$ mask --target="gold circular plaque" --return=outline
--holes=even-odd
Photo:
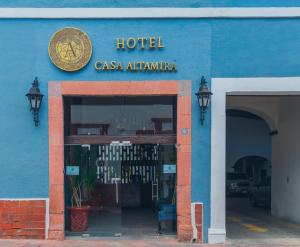
[[[48,51],[50,58],[54,65],[61,69],[65,71],[75,71],[79,70],[85,66],[89,61],[91,57],[92,53],[92,47],[90,39],[86,33],[76,28],[68,27],[60,30],[55,33],[52,37],[49,43]]]

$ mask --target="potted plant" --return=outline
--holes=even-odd
[[[101,208],[101,198],[97,189],[97,174],[96,170],[92,167],[91,167],[86,171],[84,180],[83,181],[84,195],[85,193],[84,204],[89,206],[89,210],[92,211],[99,211]]]
[[[69,176],[70,185],[71,191],[71,207],[67,208],[70,210],[70,230],[75,232],[79,232],[86,231],[88,226],[88,222],[89,206],[86,206],[82,205],[82,200],[81,183],[77,181],[75,177],[73,176]]]

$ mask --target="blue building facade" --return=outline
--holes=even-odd
[[[203,203],[203,241],[207,243],[211,224],[211,128],[210,108],[206,114],[204,125],[200,125],[200,111],[197,99],[194,95],[198,90],[201,76],[205,76],[210,86],[211,78],[276,77],[296,77],[300,75],[300,31],[300,20],[296,18],[282,17],[276,18],[277,13],[270,19],[262,13],[261,17],[250,18],[241,16],[237,17],[185,18],[167,18],[163,17],[149,18],[77,18],[56,18],[52,17],[36,18],[28,18],[22,15],[9,18],[0,16],[0,43],[1,47],[0,70],[0,90],[1,94],[0,107],[2,115],[0,123],[0,197],[2,201],[49,198],[49,178],[48,85],[48,81],[119,81],[188,80],[192,82],[191,92],[192,122],[191,126],[192,140],[191,159],[192,163],[191,184],[191,201]],[[91,1],[52,1],[0,1],[0,15],[10,8],[38,13],[39,9],[33,10],[28,8],[91,8],[110,8],[141,8],[141,12],[147,12],[148,7],[168,8],[187,8],[195,10],[224,8],[247,11],[254,7],[261,10],[273,7],[286,11],[286,7],[298,7],[300,3],[294,0],[254,1],[197,0],[189,1],[139,1],[116,1],[113,6],[107,1]],[[54,32],[65,27],[76,27],[87,33],[93,45],[93,53],[89,64],[78,72],[66,72],[54,67],[48,55],[48,44]],[[163,60],[177,63],[177,71],[172,73],[146,72],[132,72],[128,71],[118,72],[106,71],[100,72],[95,70],[94,65],[99,60],[107,61],[116,60],[124,62],[138,60]],[[164,49],[153,51],[136,49],[121,51],[115,48],[115,40],[119,37],[141,37],[162,36]],[[31,82],[36,75],[39,79],[41,92],[45,95],[40,111],[40,123],[38,127],[34,126],[25,95],[29,88]]]

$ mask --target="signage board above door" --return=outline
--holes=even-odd
[[[109,71],[115,72],[119,71],[140,72],[177,72],[177,64],[174,62],[162,60],[150,61],[139,60],[124,62],[116,60],[107,61],[107,60],[98,59],[94,65],[95,69],[100,72]],[[116,39],[115,47],[119,52],[131,50],[148,51],[156,51],[160,50],[165,49],[165,45],[163,43],[163,39],[159,36],[155,36],[145,37],[139,36],[141,37],[131,37],[127,38],[121,37]]]
[[[54,65],[62,70],[71,72],[72,71],[76,71],[81,69],[88,64],[92,54],[92,45],[90,40],[87,34],[79,29],[71,27],[67,27],[57,31],[52,37],[49,43],[48,50],[49,56],[51,60]]]
[[[160,37],[136,37],[138,38],[132,37],[130,37],[126,39],[124,38],[117,38],[116,41],[116,47],[118,50],[125,49],[136,49],[136,48],[141,50],[148,49],[160,49],[164,48],[164,45],[162,43],[162,38]]]
[[[56,32],[50,40],[48,50],[49,56],[53,64],[62,70],[70,72],[80,70],[89,63],[92,53],[92,44],[90,39],[87,34],[79,29],[67,27]],[[167,61],[162,58],[156,60],[148,61],[142,59],[125,61],[127,62],[114,59],[109,60],[98,58],[94,64],[95,70],[99,72],[107,72],[105,71],[118,72],[124,71],[131,72],[157,72],[155,73],[164,72],[177,72],[177,65],[175,61]],[[143,36],[137,36],[139,37],[116,38],[115,43],[112,47],[116,47],[117,52],[124,52],[130,50],[138,50],[141,52],[151,52],[166,49],[166,47],[161,36],[151,36],[147,37]],[[134,53],[127,53],[127,55],[131,55]],[[139,53],[139,58],[140,56],[142,53]]]

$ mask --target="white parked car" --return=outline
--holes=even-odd
[[[227,173],[226,180],[226,193],[228,196],[239,195],[248,195],[249,189],[249,184],[250,186],[249,180],[246,174],[242,173]]]

